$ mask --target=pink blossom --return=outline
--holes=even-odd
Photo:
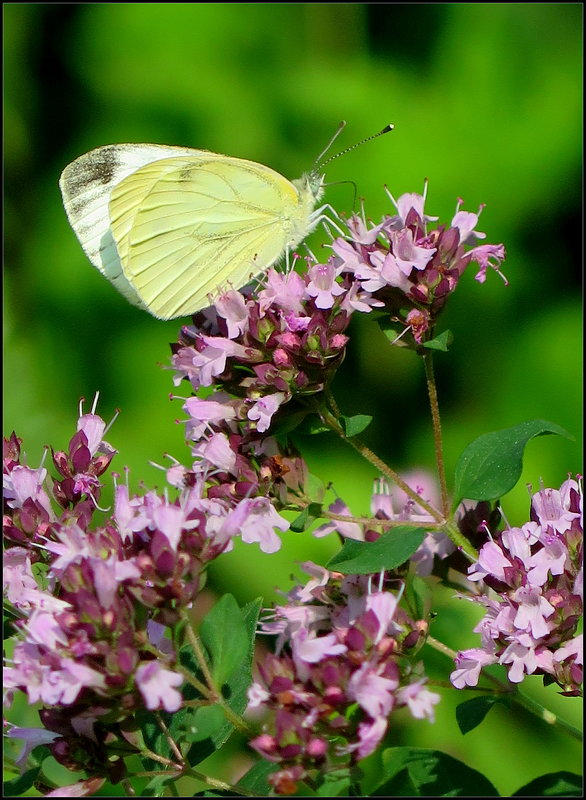
[[[247,327],[248,323],[248,309],[243,296],[239,291],[229,290],[215,299],[214,304],[219,316],[225,319],[228,327],[228,338],[233,339],[243,334]]]
[[[193,356],[193,365],[199,369],[198,386],[209,386],[213,384],[215,377],[221,375],[226,368],[226,361],[228,357],[246,359],[248,355],[247,349],[241,345],[227,338],[202,336],[201,339],[205,345],[204,349]]]
[[[530,628],[532,636],[536,639],[546,636],[553,626],[548,624],[545,619],[553,614],[554,608],[541,593],[539,589],[528,587],[522,587],[515,591],[511,598],[514,602],[519,604],[514,621],[515,626],[520,630]]]
[[[309,273],[310,280],[306,289],[308,295],[315,298],[315,304],[318,309],[328,309],[332,307],[336,297],[344,293],[344,288],[336,282],[336,276],[341,270],[335,268],[331,261],[326,264],[317,264],[310,268]]]
[[[3,585],[8,601],[17,607],[28,607],[29,603],[28,596],[37,592],[37,583],[33,575],[31,566],[30,553],[27,549],[20,547],[11,547],[4,552],[3,575]]]
[[[474,244],[477,240],[487,238],[485,233],[475,231],[475,228],[478,223],[479,217],[485,205],[480,206],[476,214],[459,210],[464,200],[459,199],[457,205],[456,212],[451,222],[451,227],[459,229],[460,239],[460,243],[470,244]]]
[[[431,722],[435,722],[434,705],[440,702],[440,696],[436,693],[429,691],[424,685],[422,681],[417,681],[400,688],[397,692],[397,699],[399,703],[408,705],[410,712],[414,718],[419,719],[427,718]]]
[[[497,662],[497,657],[482,649],[476,648],[472,648],[458,653],[456,657],[455,662],[457,669],[451,673],[450,678],[451,683],[460,690],[466,686],[476,686],[479,680],[480,672],[483,667]]]
[[[275,532],[274,528],[284,531],[289,529],[290,523],[278,514],[268,498],[261,497],[243,499],[229,514],[225,523],[225,529],[233,534],[240,533],[242,540],[247,543],[258,542],[262,551],[266,553],[272,553],[278,551],[281,546],[281,541]]]
[[[9,507],[15,509],[21,509],[26,500],[31,499],[43,507],[52,519],[53,513],[48,495],[42,487],[47,475],[46,468],[32,469],[25,466],[17,465],[7,474],[3,474],[4,499]]]
[[[317,538],[321,538],[335,531],[339,533],[342,537],[362,541],[364,541],[364,532],[359,524],[352,522],[344,522],[343,520],[335,519],[315,528],[312,534]],[[339,497],[335,502],[329,505],[328,510],[332,513],[342,516],[351,516],[350,510]]]
[[[197,444],[192,449],[193,455],[226,472],[233,473],[236,466],[236,454],[231,447],[227,435],[221,432],[218,432],[211,435],[208,440],[203,440]],[[205,469],[205,463],[199,467]]]
[[[272,268],[266,273],[265,288],[259,292],[258,297],[259,305],[262,313],[272,306],[277,305],[284,309],[297,313],[301,312],[303,308],[302,301],[306,296],[305,283],[299,274],[293,270],[287,273],[281,273]]]
[[[424,205],[426,200],[428,184],[426,179],[425,183],[423,195],[416,193],[404,193],[396,201],[388,190],[386,190],[388,195],[399,213],[399,217],[392,218],[391,223],[395,226],[404,226],[408,224],[408,219],[410,219],[415,215],[423,226],[426,222],[438,220],[438,216],[429,216],[424,213]]]
[[[413,233],[409,228],[391,232],[391,239],[393,246],[394,258],[396,266],[404,275],[408,277],[413,269],[420,271],[424,269],[432,258],[437,248],[420,246],[415,243]]]
[[[178,711],[182,704],[182,695],[175,687],[181,686],[183,678],[180,674],[164,668],[158,661],[150,661],[140,665],[136,671],[135,677],[136,683],[145,701],[146,707],[151,710],[162,708],[169,713]]]
[[[285,400],[286,396],[284,392],[277,392],[260,398],[248,412],[248,418],[257,422],[257,430],[260,434],[266,432],[270,426],[272,417],[276,412]]]
[[[502,664],[511,664],[508,674],[509,680],[514,683],[518,683],[522,681],[524,677],[524,673],[531,674],[537,669],[538,664],[535,652],[535,643],[531,636],[527,634],[521,634],[506,648],[498,660]]]
[[[224,393],[217,393],[204,400],[196,396],[188,398],[182,408],[189,414],[190,418],[187,422],[187,434],[188,438],[194,441],[198,441],[210,427],[210,424],[217,424],[222,422],[234,420],[236,417],[236,412],[233,406],[227,404],[228,396]],[[215,399],[211,399],[214,397],[221,398],[225,402]]]
[[[500,547],[495,542],[489,541],[482,548],[479,554],[478,562],[470,566],[468,573],[468,579],[472,581],[482,580],[488,575],[494,575],[500,580],[506,582],[505,569],[512,566],[511,562],[505,555]]]
[[[398,682],[378,675],[370,664],[365,663],[352,675],[348,687],[349,695],[373,718],[386,718],[390,712],[395,702],[393,692],[399,686]]]
[[[94,795],[106,782],[106,778],[96,776],[62,787],[58,788],[43,795],[45,797],[78,797]]]
[[[478,282],[484,283],[486,276],[486,270],[490,267],[496,271],[503,279],[506,286],[509,283],[499,270],[501,262],[506,258],[506,252],[503,244],[495,245],[488,244],[479,246],[468,252],[465,257],[467,262],[476,261],[480,267],[475,277]]]

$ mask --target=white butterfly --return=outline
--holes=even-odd
[[[323,208],[314,208],[323,194],[323,176],[315,170],[292,182],[263,164],[195,149],[150,144],[119,144],[97,148],[71,162],[61,174],[60,185],[67,217],[88,258],[129,301],[145,309],[158,318],[167,319],[191,314],[209,305],[221,288],[241,288],[254,276],[268,269],[287,251],[299,244],[322,218]]]

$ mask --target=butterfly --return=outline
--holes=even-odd
[[[131,302],[163,320],[191,314],[210,305],[219,292],[227,288],[240,288],[271,266],[300,243],[324,217],[325,206],[315,208],[324,193],[324,179],[319,162],[299,179],[291,181],[264,164],[203,150],[154,144],[122,144],[99,147],[81,156],[64,169],[59,182],[67,217],[82,247],[92,264]]]

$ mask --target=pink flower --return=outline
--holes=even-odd
[[[457,669],[451,673],[450,678],[451,683],[460,690],[466,686],[476,686],[480,675],[480,672],[483,667],[497,662],[497,657],[477,647],[462,651],[457,654],[455,661]]]
[[[201,351],[193,355],[193,365],[199,369],[198,386],[209,386],[213,384],[215,377],[221,375],[226,368],[227,357],[238,358],[245,360],[248,356],[247,350],[241,345],[226,338],[202,336],[201,339],[206,346]]]
[[[248,309],[243,296],[239,291],[230,290],[220,295],[214,302],[214,304],[219,316],[225,319],[228,327],[228,338],[233,339],[243,334],[247,327],[248,323]]]
[[[451,222],[451,227],[459,229],[460,239],[460,243],[470,244],[474,244],[477,240],[487,238],[485,233],[475,231],[475,228],[478,223],[479,217],[485,205],[480,206],[476,214],[459,210],[464,200],[459,199],[457,205],[456,212]]]
[[[208,440],[203,440],[197,444],[192,449],[193,455],[201,458],[203,462],[199,467],[201,470],[206,468],[205,461],[227,473],[233,473],[236,466],[236,454],[231,447],[227,436],[224,433],[218,432],[211,435]]]
[[[336,282],[336,277],[340,270],[335,268],[330,260],[327,264],[317,264],[308,270],[310,279],[306,289],[308,295],[315,298],[315,304],[318,309],[329,309],[333,306],[336,297],[344,293],[344,288]]]
[[[136,683],[145,701],[147,708],[151,710],[162,708],[168,712],[178,711],[182,704],[182,695],[176,688],[183,683],[183,677],[177,673],[162,667],[158,661],[150,661],[140,665],[137,669],[135,675]]]
[[[281,273],[272,268],[266,273],[265,280],[266,284],[265,288],[259,292],[258,297],[259,304],[262,314],[271,306],[275,305],[296,313],[302,312],[303,307],[302,302],[306,295],[305,283],[299,274],[293,270],[287,273]]]
[[[316,538],[321,538],[335,531],[339,533],[342,537],[362,541],[364,541],[364,533],[361,527],[357,523],[334,519],[314,529],[313,534]],[[351,516],[350,510],[339,497],[335,502],[329,505],[328,510],[332,513],[343,516]]]
[[[410,229],[406,228],[399,231],[395,231],[391,232],[391,239],[393,246],[393,253],[396,266],[404,275],[408,277],[413,269],[420,271],[424,270],[436,251],[436,248],[421,246],[415,244],[413,233]]]
[[[380,676],[370,664],[365,663],[353,674],[348,686],[349,695],[373,718],[386,718],[390,712],[395,702],[393,692],[398,688],[399,682]]]
[[[417,719],[427,718],[431,722],[435,722],[434,705],[440,702],[440,696],[436,693],[432,692],[425,688],[422,681],[417,681],[400,688],[397,693],[397,699],[399,703],[408,705],[410,711],[413,717]]]
[[[236,419],[236,413],[234,408],[226,402],[221,402],[212,397],[220,397],[227,400],[228,396],[223,393],[217,393],[204,400],[196,396],[187,399],[182,408],[189,414],[191,419],[187,421],[187,434],[188,438],[197,442],[212,425]]]
[[[270,426],[272,417],[276,412],[285,400],[286,396],[284,392],[277,392],[260,398],[248,412],[248,418],[257,422],[257,430],[260,434],[266,432]]]
[[[284,531],[289,529],[290,523],[278,514],[268,498],[262,497],[243,499],[228,516],[225,523],[225,529],[231,531],[233,535],[240,533],[242,540],[247,543],[258,542],[262,551],[266,553],[272,553],[278,551],[281,546],[281,541],[275,532],[274,528]]]

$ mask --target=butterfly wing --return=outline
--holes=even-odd
[[[112,192],[109,209],[112,232],[117,245],[125,276],[145,305],[155,316],[166,319],[193,313],[210,304],[209,296],[230,285],[239,288],[260,272],[273,264],[296,237],[291,235],[309,215],[313,204],[302,203],[298,190],[285,178],[269,168],[257,163],[201,151],[198,156],[172,158],[146,165],[119,182]]]
[[[109,201],[112,190],[121,181],[144,165],[173,156],[200,155],[205,152],[186,148],[147,144],[121,144],[99,147],[80,157],[66,167],[61,176],[59,182],[67,217],[84,251],[94,266],[111,281],[122,294],[135,304],[145,307],[136,292],[124,276],[118,251],[110,229]]]

